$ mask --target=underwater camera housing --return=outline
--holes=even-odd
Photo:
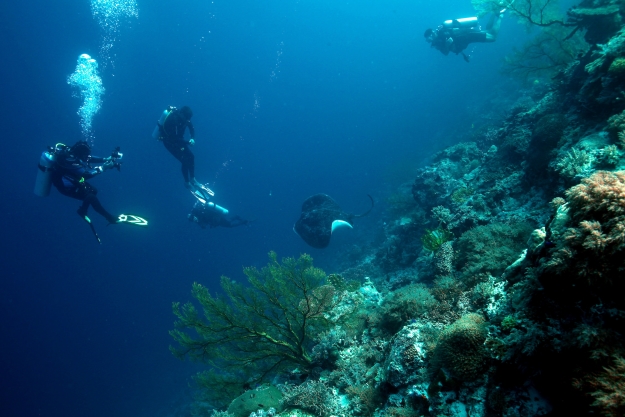
[[[121,168],[121,160],[123,156],[123,153],[119,150],[122,149],[118,146],[112,151],[111,155],[111,159],[113,163],[113,167],[117,168],[119,172]]]

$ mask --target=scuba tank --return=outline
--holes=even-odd
[[[175,107],[171,106],[166,109],[163,112],[161,116],[157,122],[157,125],[154,130],[152,134],[152,137],[156,140],[162,140],[162,137],[161,130],[164,126],[165,121],[172,111],[176,109]]]
[[[56,163],[56,154],[66,146],[62,144],[58,144],[53,148],[51,147],[42,153],[40,158],[34,191],[35,194],[42,197],[45,197],[49,195],[51,187],[52,176],[52,172]]]
[[[478,17],[469,17],[467,18],[455,19],[447,20],[443,22],[443,27],[449,29],[469,29],[474,27],[478,25]]]
[[[211,208],[221,212],[223,214],[228,214],[229,211],[227,209],[213,203],[214,202],[209,202],[205,204]]]

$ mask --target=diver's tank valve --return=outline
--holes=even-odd
[[[41,154],[40,160],[38,165],[38,169],[34,191],[35,194],[42,197],[47,197],[50,193],[52,177],[52,171],[56,161],[56,157],[54,148],[50,148],[49,150],[45,151]]]

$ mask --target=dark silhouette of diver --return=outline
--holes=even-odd
[[[189,221],[195,222],[203,228],[210,227],[210,228],[221,227],[231,228],[246,225],[247,225],[251,222],[236,215],[230,215],[228,210],[211,202],[204,203],[200,201],[197,201],[188,215]]]
[[[159,139],[163,141],[165,148],[177,159],[182,163],[182,172],[186,188],[192,191],[197,189],[203,186],[195,179],[195,170],[194,155],[189,148],[195,144],[195,131],[191,120],[193,113],[189,106],[184,106],[179,109],[172,107],[165,111],[164,116],[158,124]],[[190,139],[185,141],[184,135],[187,127],[189,131]]]
[[[431,47],[435,48],[445,55],[447,55],[451,52],[462,55],[465,61],[469,62],[469,57],[463,51],[467,48],[470,43],[487,43],[496,41],[505,9],[493,14],[485,30],[481,29],[476,17],[448,20],[444,22],[435,29],[427,29],[424,34],[427,42],[431,44]]]

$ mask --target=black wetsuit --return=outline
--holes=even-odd
[[[100,169],[92,168],[89,163],[101,164],[105,162],[105,158],[95,157],[89,157],[86,163],[66,151],[58,154],[55,167],[52,173],[52,182],[61,194],[76,199],[83,201],[83,203],[77,212],[82,216],[86,216],[90,205],[110,223],[116,223],[117,218],[104,209],[97,197],[97,189],[85,180],[92,178],[103,171]]]
[[[163,125],[160,129],[164,145],[171,154],[182,163],[182,172],[185,182],[188,182],[195,177],[194,166],[194,156],[190,149],[189,142],[184,140],[184,133],[187,126],[192,140],[195,134],[193,124],[182,114],[180,110],[176,109],[171,112],[166,118]]]
[[[439,50],[445,55],[447,55],[451,52],[459,54],[467,48],[470,43],[480,43],[487,42],[486,38],[487,33],[478,29],[470,28],[472,29],[449,29],[441,26],[436,30],[436,35],[432,41],[431,46]]]
[[[246,225],[250,222],[236,215],[230,215],[219,210],[207,204],[203,204],[197,201],[189,215],[189,220],[198,223],[202,228],[211,227],[209,228],[222,227],[226,227],[230,228]]]

